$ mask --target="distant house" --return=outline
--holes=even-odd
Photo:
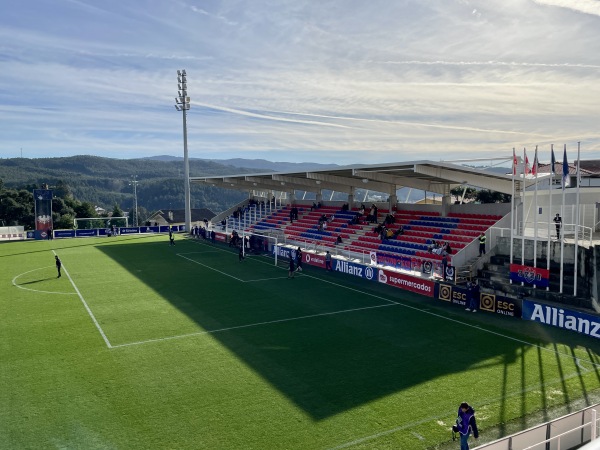
[[[147,220],[152,225],[164,225],[185,224],[185,209],[170,209],[168,210],[160,210],[151,215]],[[205,219],[210,220],[215,217],[215,213],[208,209],[204,208],[197,208],[195,209],[191,209],[191,220],[192,224],[200,223]]]
[[[94,206],[95,211],[98,216],[104,216],[106,214],[106,210],[103,208],[98,206]]]

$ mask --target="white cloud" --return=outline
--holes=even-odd
[[[0,157],[16,156],[22,146],[25,156],[67,155],[85,153],[124,157],[181,152],[181,118],[173,108],[177,69],[187,69],[192,108],[189,114],[190,153],[196,157],[266,157],[281,160],[332,162],[368,162],[429,157],[433,159],[510,153],[513,146],[520,147],[582,140],[585,157],[600,157],[600,141],[596,123],[600,113],[600,28],[592,7],[599,2],[568,2],[515,0],[406,0],[402,2],[337,0],[321,4],[306,0],[240,2],[235,0],[158,2],[145,0],[131,4],[111,0],[101,3],[77,0],[51,6],[38,0],[26,4],[17,3],[0,18],[0,136]]]
[[[574,11],[593,15],[600,16],[600,2],[596,0],[532,0],[536,3],[542,5],[551,6],[569,9]]]

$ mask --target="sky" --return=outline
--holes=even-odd
[[[178,69],[186,69],[191,107],[187,119],[189,156],[196,158],[262,158],[274,161],[362,164],[423,160],[446,160],[511,157],[513,148],[532,152],[537,144],[542,162],[550,159],[550,145],[567,149],[570,161],[576,157],[577,142],[581,142],[582,159],[600,158],[600,0],[211,0],[28,0],[1,0],[0,11],[0,158],[62,157],[87,154],[115,158],[137,158],[161,155],[183,156],[182,113],[174,109]]]

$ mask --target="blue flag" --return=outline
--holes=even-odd
[[[564,146],[563,167],[563,185],[563,189],[566,187],[570,186],[569,167],[567,159],[566,149],[566,145]]]

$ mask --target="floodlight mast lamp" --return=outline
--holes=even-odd
[[[189,165],[187,139],[187,112],[190,108],[190,97],[187,96],[187,76],[185,70],[177,70],[178,80],[178,97],[175,98],[176,102],[175,106],[178,111],[182,111],[183,125],[184,160],[184,180],[185,202],[185,226],[188,233],[191,228],[190,190],[189,175]]]

